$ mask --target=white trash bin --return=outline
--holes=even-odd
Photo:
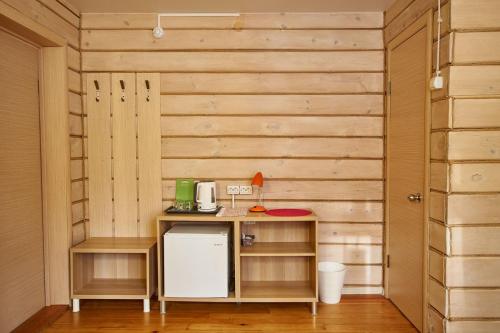
[[[325,303],[330,304],[336,304],[340,302],[342,288],[343,286],[346,269],[346,266],[342,264],[334,262],[319,262],[319,292],[320,300]]]

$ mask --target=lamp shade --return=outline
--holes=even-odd
[[[251,185],[261,187],[263,187],[264,179],[263,181],[263,176],[261,172],[257,172],[253,178],[251,184]]]

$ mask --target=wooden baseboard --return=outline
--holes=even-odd
[[[54,305],[50,306],[46,306],[36,313],[29,318],[23,323],[10,333],[35,333],[40,332],[47,327],[56,321],[64,312],[68,310],[69,306],[67,305]]]

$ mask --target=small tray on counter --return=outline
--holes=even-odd
[[[200,211],[196,209],[188,210],[180,210],[173,206],[168,207],[170,208],[165,209],[164,213],[171,214],[183,214],[187,215],[190,214],[194,214],[205,215],[210,214],[214,215],[218,213],[222,207],[223,206],[217,206],[217,208],[213,211],[208,212],[206,211]]]

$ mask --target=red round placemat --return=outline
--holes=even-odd
[[[266,211],[265,214],[272,216],[304,216],[311,215],[311,211],[304,209],[272,209]]]

